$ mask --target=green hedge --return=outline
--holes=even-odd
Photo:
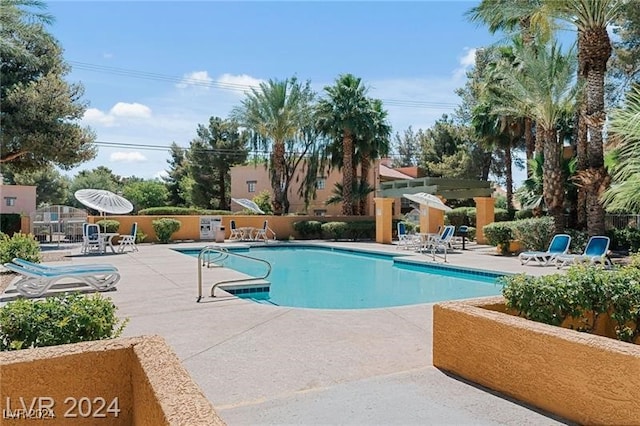
[[[509,254],[509,243],[516,238],[513,229],[513,222],[494,222],[483,227],[483,233],[490,245],[500,246],[502,254]]]
[[[598,322],[601,314],[608,312],[614,324],[617,338],[627,342],[633,342],[640,334],[640,272],[638,258],[636,256],[631,265],[609,271],[602,268],[589,266],[575,266],[570,268],[565,275],[558,274],[536,277],[521,275],[500,278],[503,285],[503,293],[508,307],[517,311],[518,315],[531,320],[558,326],[569,318],[573,319],[573,328],[586,332],[592,332],[597,329]]]
[[[611,241],[610,247],[612,250],[627,251],[631,253],[637,253],[640,249],[640,229],[634,228],[626,228],[622,229],[614,229],[608,230],[606,234],[610,237]]]
[[[20,214],[14,213],[0,213],[0,232],[12,236],[13,234],[21,231],[21,218]]]
[[[116,220],[107,219],[103,219],[96,222],[96,223],[100,228],[101,232],[110,233],[114,233],[118,232],[120,226],[120,222]]]
[[[294,222],[292,226],[299,235],[301,239],[314,239],[321,238],[322,234],[322,222],[319,221],[307,220],[302,221]]]
[[[322,233],[323,238],[327,239],[338,240],[344,239],[356,241],[361,240],[369,240],[375,238],[375,221],[360,221],[358,222],[328,222],[321,225]]]
[[[99,340],[117,337],[122,333],[127,320],[121,322],[115,315],[116,308],[112,301],[97,294],[90,297],[86,297],[79,294],[49,297],[41,300],[19,299],[8,303],[0,309],[0,350],[15,350],[80,342],[82,341]]]
[[[211,210],[198,208],[178,207],[162,206],[164,207],[154,207],[140,210],[137,214],[140,215],[187,215],[230,215],[235,213],[227,210]]]
[[[456,228],[463,225],[470,226],[476,226],[476,207],[459,207],[445,213],[445,219],[446,223],[456,226]],[[510,220],[509,212],[505,209],[495,208],[494,211],[495,222],[501,222]]]

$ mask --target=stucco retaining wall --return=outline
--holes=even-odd
[[[160,336],[152,336],[96,341],[0,353],[0,406],[2,419],[0,423],[9,425],[34,424],[34,419],[40,417],[47,418],[46,424],[57,425],[172,425],[176,424],[201,425],[223,425],[213,408],[197,385],[192,380],[173,352]],[[33,405],[36,410],[29,414],[20,411],[26,405],[27,409]],[[117,414],[114,409],[113,401],[117,401]],[[50,418],[51,412],[55,413],[55,418]]]
[[[538,323],[504,313],[504,300],[500,298],[485,298],[436,304],[433,313],[433,362],[434,366],[562,417],[582,424],[623,425],[640,425],[640,347],[608,338]]]

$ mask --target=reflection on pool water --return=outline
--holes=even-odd
[[[255,247],[248,249],[228,249],[238,253],[266,260],[272,264],[272,271],[267,280],[271,282],[269,294],[238,294],[238,296],[282,306],[331,309],[355,309],[388,307],[496,295],[501,294],[502,286],[495,282],[500,275],[490,272],[457,268],[444,265],[425,265],[400,256],[314,246],[280,246],[276,247]],[[230,255],[223,263],[224,266],[252,276],[259,276],[265,273],[265,266],[257,262]],[[198,257],[199,250],[178,250],[183,253]]]

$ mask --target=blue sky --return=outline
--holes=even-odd
[[[48,29],[62,43],[65,58],[73,68],[68,80],[83,83],[89,108],[82,121],[97,133],[100,153],[96,159],[73,170],[69,174],[103,165],[122,176],[155,177],[168,168],[168,151],[152,147],[167,147],[173,142],[186,148],[193,138],[198,124],[205,124],[211,116],[226,117],[232,108],[240,103],[246,89],[270,78],[281,79],[293,76],[310,81],[318,93],[341,73],[351,73],[361,78],[370,89],[369,95],[383,100],[394,132],[401,132],[409,127],[426,129],[445,113],[451,114],[460,100],[453,91],[465,84],[465,71],[473,65],[474,49],[490,44],[496,40],[486,29],[468,21],[463,15],[478,1],[352,2],[246,2],[55,1],[48,4],[48,10],[56,19]]]

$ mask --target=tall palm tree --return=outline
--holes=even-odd
[[[543,191],[544,201],[550,214],[555,219],[555,230],[558,234],[564,230],[564,192],[561,162],[563,143],[558,139],[557,126],[567,112],[573,108],[577,91],[574,79],[576,65],[574,52],[570,51],[567,55],[563,55],[559,47],[554,44],[547,48],[536,51],[524,52],[521,65],[524,72],[514,72],[508,67],[505,74],[503,89],[495,100],[497,103],[496,112],[501,113],[526,114],[537,122],[538,136],[542,138],[544,144],[543,181]]]
[[[373,126],[373,133],[369,139],[365,138],[357,140],[355,148],[360,160],[360,166],[361,170],[360,177],[361,181],[367,181],[372,162],[380,157],[388,155],[390,148],[391,127],[387,119],[388,112],[383,109],[382,101],[378,99],[372,99],[371,104],[372,114],[374,119]],[[367,215],[367,197],[359,199],[359,214],[363,215]],[[373,188],[376,188],[376,182],[373,182]]]
[[[231,117],[252,132],[252,140],[255,148],[260,147],[271,152],[271,158],[269,164],[273,197],[273,204],[274,214],[279,215],[283,214],[283,206],[287,204],[288,184],[285,173],[285,145],[287,141],[298,137],[310,113],[311,103],[313,96],[308,85],[303,86],[294,78],[283,80],[271,80],[261,83],[258,88],[254,88],[246,96],[241,105],[232,110]]]
[[[336,79],[335,84],[324,88],[326,97],[320,100],[317,107],[317,128],[322,134],[331,139],[334,147],[330,149],[334,152],[338,151],[334,145],[340,144],[342,155],[343,190],[342,199],[342,215],[354,215],[354,198],[352,193],[355,180],[354,165],[355,141],[359,138],[369,137],[373,132],[375,117],[372,113],[370,100],[366,95],[368,90],[362,83],[361,79],[351,74],[343,74]]]
[[[585,81],[584,106],[580,110],[578,129],[580,137],[578,141],[579,167],[587,167],[579,170],[578,179],[580,186],[585,190],[586,196],[587,228],[590,235],[601,235],[605,233],[604,218],[605,211],[601,201],[601,197],[611,181],[604,165],[603,130],[606,115],[604,101],[604,87],[607,64],[612,52],[611,42],[606,28],[615,22],[627,0],[565,0],[561,2],[546,0],[554,9],[558,16],[576,26],[578,33],[578,52],[580,76]],[[586,125],[587,132],[579,131]],[[586,153],[586,162],[583,158]]]

